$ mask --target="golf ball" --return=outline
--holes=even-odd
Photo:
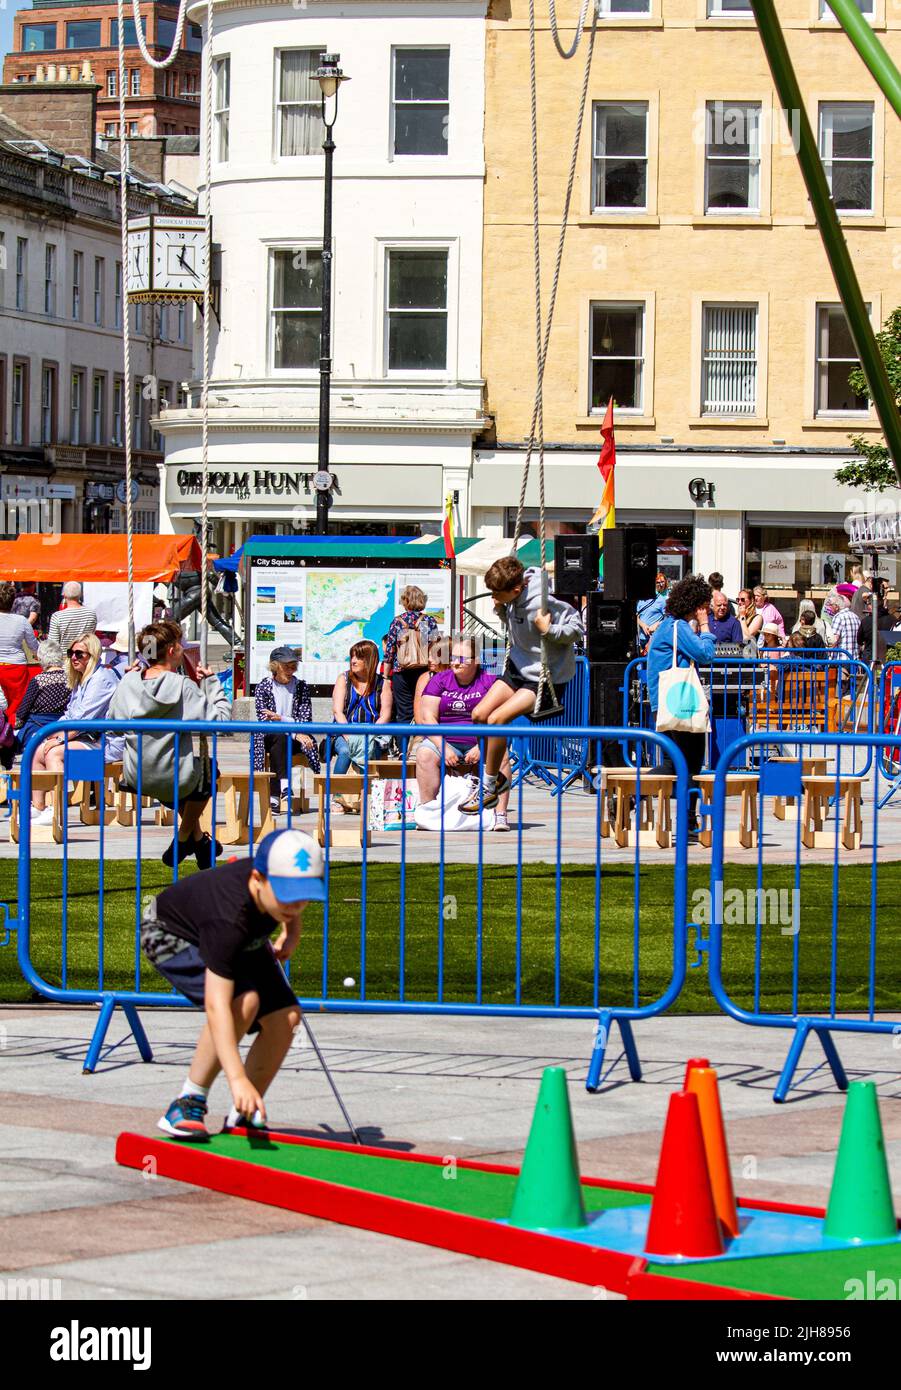
[[[355,981],[353,977],[347,976],[343,982],[345,988],[351,988],[355,986]]]

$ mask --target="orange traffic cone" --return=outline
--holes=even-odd
[[[710,1063],[709,1059],[697,1057],[689,1059],[686,1065],[685,1077],[683,1085],[683,1089],[687,1089],[689,1077],[692,1071],[697,1068],[710,1068]]]
[[[724,1231],[734,1238],[740,1233],[729,1161],[728,1149],[719,1096],[716,1071],[708,1067],[704,1068],[695,1066],[688,1075],[685,1090],[697,1096],[704,1143],[716,1211]]]
[[[670,1098],[646,1240],[646,1254],[705,1258],[724,1254],[724,1248],[710,1181],[697,1096],[693,1092],[682,1091],[673,1094]]]

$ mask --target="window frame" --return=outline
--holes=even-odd
[[[114,326],[117,330],[122,328],[123,294],[122,262],[116,259],[114,273]]]
[[[83,285],[83,267],[84,253],[73,249],[72,268],[72,283],[71,316],[73,322],[83,322],[83,301],[82,297]]]
[[[314,106],[321,112],[321,102],[311,102],[281,101],[282,58],[287,53],[305,52],[320,55],[331,50],[325,45],[298,44],[281,47],[275,50],[275,77],[273,111],[274,128],[273,133],[273,143],[274,159],[282,160],[320,158],[322,154],[321,142],[314,150],[291,154],[282,153],[282,131],[281,110],[282,106]]]
[[[12,364],[11,427],[11,444],[26,447],[30,446],[30,357],[14,356]],[[21,416],[21,438],[16,438],[16,383],[17,375],[22,382],[21,402],[20,406]]]
[[[392,45],[390,59],[390,109],[389,132],[389,157],[391,161],[408,159],[417,160],[432,158],[450,158],[451,132],[451,101],[452,89],[451,44],[404,44]],[[396,95],[397,70],[396,65],[397,55],[401,52],[446,52],[448,61],[447,99],[443,101],[426,101],[402,100],[399,104]],[[398,104],[405,107],[420,105],[436,106],[441,105],[446,107],[444,126],[446,134],[443,151],[421,154],[397,152],[396,147],[396,115]]]
[[[594,355],[592,337],[594,314],[596,308],[618,311],[629,309],[640,311],[641,326],[642,354],[640,360],[640,403],[634,407],[614,406],[615,418],[631,421],[647,419],[653,412],[648,402],[649,378],[649,351],[653,346],[653,336],[648,332],[649,310],[653,302],[644,296],[624,296],[620,298],[589,298],[587,302],[587,314],[585,338],[586,344],[584,376],[585,388],[582,400],[585,407],[585,418],[595,421],[603,417],[608,403],[595,407],[591,403]]]
[[[124,377],[120,374],[114,375],[113,384],[111,428],[111,443],[116,447],[124,447],[125,416],[124,403]]]
[[[458,244],[455,240],[430,238],[421,240],[392,238],[379,241],[380,259],[378,288],[382,324],[380,374],[385,380],[446,380],[455,378],[458,330],[456,315],[451,312],[457,304]],[[445,341],[445,367],[412,369],[391,368],[389,364],[390,310],[388,299],[390,284],[390,254],[407,252],[442,253],[446,254],[446,304],[444,309],[446,326]],[[401,313],[417,312],[397,310]],[[432,309],[421,312],[436,312]]]
[[[44,359],[41,364],[40,433],[40,444],[53,446],[58,440],[58,373],[59,365],[57,361]],[[45,400],[46,388],[49,381],[49,402]]]
[[[72,366],[69,372],[69,423],[68,432],[70,445],[75,446],[83,445],[85,441],[84,416],[85,398],[85,382],[86,378],[85,369],[79,366]],[[79,386],[77,414],[77,425],[74,387],[77,380]]]
[[[91,447],[100,447],[108,443],[106,412],[107,403],[106,398],[106,391],[107,371],[93,371],[91,377],[92,394],[91,399],[91,418],[90,441]],[[100,390],[100,404],[99,415],[97,408],[97,388],[99,384]],[[100,438],[96,438],[98,431],[98,420]]]
[[[87,51],[100,49],[102,45],[102,19],[82,19],[78,20],[60,21],[65,23],[65,51]],[[76,26],[84,27],[88,25],[96,25],[96,40],[85,43],[73,44],[69,42],[70,30]]]
[[[21,29],[19,52],[23,54],[32,53],[57,52],[58,28],[59,20],[33,23],[23,23]],[[33,48],[26,48],[26,34],[29,29],[53,30],[53,44]]]
[[[275,280],[276,254],[280,252],[295,253],[302,251],[313,251],[321,257],[321,242],[292,240],[265,243],[267,262],[267,300],[266,351],[267,371],[274,377],[316,377],[319,373],[318,358],[311,367],[275,367],[275,317],[277,313],[314,314],[319,316],[321,338],[321,307],[315,310],[277,310],[273,303]],[[332,259],[332,286],[335,286],[334,253]],[[332,296],[332,329],[334,333],[334,300]]]
[[[56,317],[57,299],[57,247],[55,243],[45,242],[44,290],[44,314],[50,317]]]
[[[591,216],[617,218],[644,217],[653,211],[651,204],[651,169],[652,165],[651,138],[651,114],[652,104],[649,98],[619,99],[606,96],[591,103],[590,145],[589,212]],[[596,155],[597,135],[597,118],[602,108],[633,106],[644,106],[645,114],[645,153],[643,157],[645,169],[644,203],[641,207],[603,206],[596,203],[597,175],[596,167],[601,159],[623,158],[627,156]]]
[[[116,98],[118,95],[118,70],[114,68],[106,70],[106,94],[107,98]]]
[[[15,309],[20,312],[27,312],[28,298],[28,256],[29,238],[17,236],[16,243],[16,268]]]
[[[870,98],[839,97],[814,97],[815,124],[817,147],[829,190],[832,196],[832,180],[827,166],[823,122],[824,112],[840,107],[856,106],[869,108],[871,115],[871,154],[869,158],[870,170],[870,205],[868,209],[835,208],[839,217],[854,220],[881,216],[882,202],[882,180],[877,178],[877,151],[882,149],[883,122],[881,118],[883,106]],[[838,163],[866,163],[866,160],[839,159]],[[828,163],[835,164],[835,157],[830,157]],[[879,169],[883,171],[884,165],[880,160]]]
[[[812,367],[810,388],[806,397],[812,403],[811,421],[817,424],[838,423],[849,420],[863,425],[874,418],[874,408],[871,401],[861,410],[844,411],[821,408],[819,404],[820,380],[820,362],[846,361],[859,364],[859,359],[846,359],[839,357],[821,357],[819,350],[820,337],[819,324],[821,310],[843,310],[842,303],[834,298],[812,299],[812,347],[810,357]],[[878,306],[873,296],[866,296],[865,305],[871,324],[877,323]]]
[[[95,326],[103,326],[105,321],[105,257],[94,256],[93,313],[93,321]]]
[[[230,54],[220,54],[213,59],[212,99],[214,162],[223,164],[229,162],[230,110]],[[223,70],[225,74],[225,106],[216,105],[219,99],[220,74]]]
[[[753,295],[742,299],[729,296],[699,295],[697,299],[700,311],[698,326],[699,333],[698,372],[693,374],[695,385],[695,398],[698,413],[691,423],[725,425],[760,424],[765,417],[765,405],[767,340],[766,336],[767,322],[762,310],[762,299]],[[705,326],[709,309],[755,309],[754,381],[755,385],[754,410],[747,412],[704,411],[706,373]]]
[[[719,218],[723,217],[758,218],[764,215],[764,162],[763,147],[765,131],[765,103],[761,100],[738,98],[708,98],[704,105],[703,193],[702,200],[703,217]],[[710,207],[709,202],[709,175],[712,163],[741,159],[745,156],[710,155],[710,128],[711,108],[718,105],[737,109],[742,108],[746,116],[749,109],[757,112],[756,137],[757,156],[749,154],[747,158],[749,185],[751,181],[751,172],[756,168],[756,206],[738,207]]]

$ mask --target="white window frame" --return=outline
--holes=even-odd
[[[45,246],[44,299],[44,313],[52,318],[56,316],[56,245],[48,242]]]
[[[105,300],[105,257],[94,257],[93,321],[95,325],[102,326],[104,322]]]
[[[217,56],[213,62],[213,110],[214,132],[214,160],[219,163],[229,162],[230,109],[230,54]],[[224,86],[224,105],[221,101]],[[220,80],[224,73],[224,81]]]
[[[132,447],[137,450],[143,450],[144,444],[144,407],[143,384],[140,377],[135,377],[133,388],[132,427]]]
[[[106,430],[105,412],[106,406],[105,391],[106,377],[101,373],[93,373],[92,378],[91,428],[91,443],[95,446],[106,444],[105,434]]]
[[[653,0],[645,0],[646,8],[642,10],[631,9],[627,10],[614,8],[615,0],[599,0],[598,7],[598,18],[602,20],[610,20],[627,21],[637,19],[645,19],[651,17],[653,10]]]
[[[84,369],[73,369],[70,374],[69,444],[73,446],[84,444],[84,396],[85,374]]]
[[[41,374],[40,431],[40,442],[45,445],[54,443],[54,403],[56,368],[50,365],[43,365]]]
[[[123,307],[122,298],[123,291],[122,276],[122,262],[117,260],[115,263],[114,280],[114,328],[122,328],[122,311]]]
[[[120,447],[124,446],[124,378],[115,376],[113,385],[112,435],[111,440],[112,444]]]
[[[314,365],[309,367],[275,367],[275,331],[276,313],[286,311],[276,309],[273,302],[275,275],[276,253],[314,252],[321,256],[321,243],[292,241],[287,243],[283,242],[271,242],[266,244],[267,267],[267,359],[270,374],[275,377],[309,377],[318,376],[319,369],[318,358]],[[318,314],[321,326],[321,309],[305,311],[298,310],[292,312]],[[334,301],[333,299],[332,320],[332,329],[334,332]],[[334,256],[332,262],[332,282],[334,287]]]
[[[647,410],[646,396],[647,392],[649,349],[648,316],[648,304],[645,299],[603,300],[590,299],[588,306],[588,322],[587,333],[588,355],[587,386],[587,415],[591,417],[603,417],[607,407],[607,401],[597,406],[592,405],[593,362],[595,358],[592,330],[595,308],[617,312],[631,309],[639,312],[641,333],[641,355],[636,358],[620,358],[606,357],[605,360],[632,360],[638,362],[639,380],[638,403],[634,406],[623,406],[615,404],[615,416],[644,418]]]
[[[135,68],[130,70],[130,96],[141,96],[140,84],[141,74],[140,68]]]
[[[761,146],[761,133],[765,117],[762,103],[758,101],[712,99],[705,102],[704,151],[704,190],[703,199],[704,215],[712,217],[760,217],[762,208],[763,162]],[[711,121],[716,107],[737,111],[741,110],[746,117],[750,112],[756,112],[756,155],[753,151],[747,156],[749,189],[756,187],[756,201],[745,207],[711,207],[709,203],[709,176],[712,165],[747,158],[742,156],[711,154]]]
[[[73,251],[72,286],[72,320],[81,323],[83,308],[82,303],[83,273],[83,253],[79,251]]]
[[[106,94],[108,98],[115,98],[118,94],[118,74],[116,69],[108,69],[106,73]]]
[[[449,44],[422,44],[406,43],[392,47],[391,56],[390,155],[391,160],[404,159],[419,160],[430,158],[445,158],[449,156],[450,150],[451,72],[451,48]],[[446,101],[420,101],[409,99],[398,100],[396,96],[396,65],[398,52],[421,51],[446,52],[448,60],[448,95]],[[396,149],[396,114],[398,106],[407,107],[420,105],[436,106],[441,105],[446,107],[444,126],[446,136],[443,150],[424,154],[398,153]]]
[[[591,143],[591,213],[602,216],[639,216],[648,212],[650,163],[650,103],[647,99],[633,101],[606,99],[592,103]],[[610,107],[643,106],[645,114],[645,152],[643,156],[632,156],[600,155],[597,150],[598,140],[598,122],[601,111]],[[603,159],[627,159],[645,162],[645,194],[643,204],[639,206],[605,205],[597,203],[596,198],[598,183],[597,167]]]
[[[25,445],[29,442],[25,437],[27,410],[27,400],[29,373],[26,365],[22,362],[14,362],[12,374],[12,395],[11,442],[15,445]]]
[[[762,381],[761,376],[762,339],[761,306],[757,300],[735,301],[704,299],[701,304],[700,337],[700,382],[699,415],[702,420],[755,420],[760,418]],[[753,310],[754,316],[754,392],[753,409],[747,410],[707,409],[705,405],[708,359],[706,330],[709,311],[730,310]]]
[[[28,238],[17,237],[16,250],[16,294],[15,303],[17,310],[24,312],[27,310],[27,286]]]
[[[817,21],[822,24],[838,25],[838,20],[828,5],[827,0],[818,0],[817,7]],[[864,8],[862,4],[858,4],[862,15],[871,25],[876,23],[876,9],[875,0],[864,0],[864,4],[868,2],[869,8]]]
[[[821,311],[842,310],[841,302],[817,300],[814,305],[813,385],[813,420],[836,420],[841,419],[866,420],[872,413],[870,405],[865,405],[862,409],[845,411],[820,406],[820,363],[847,362],[849,373],[853,366],[861,366],[858,357],[846,358],[820,355],[820,319]],[[872,319],[873,304],[865,301],[865,307],[868,315]]]
[[[875,176],[877,137],[876,105],[871,101],[819,100],[817,108],[817,144],[827,181],[832,193],[832,179],[827,165],[836,162],[827,151],[831,144],[832,130],[825,124],[825,118],[839,107],[853,107],[868,108],[871,119],[871,154],[869,159],[860,159],[850,160],[839,158],[838,163],[870,163],[870,192],[869,207],[865,209],[837,209],[838,216],[851,218],[872,217],[876,211],[876,180]]]
[[[457,305],[458,247],[452,240],[431,240],[417,241],[411,240],[388,240],[381,242],[379,291],[382,323],[381,348],[381,376],[387,379],[436,380],[453,378],[456,372],[457,332],[456,314],[451,311]],[[413,369],[394,369],[389,366],[390,311],[388,301],[390,278],[389,266],[391,253],[417,252],[444,252],[447,257],[447,302],[444,311],[446,315],[446,364],[444,368]]]
[[[180,343],[186,343],[186,307],[184,303],[180,302],[177,307],[177,341]]]
[[[281,110],[283,106],[312,106],[321,112],[321,103],[318,99],[308,102],[281,101],[282,58],[286,53],[304,52],[314,54],[316,58],[322,53],[330,51],[324,44],[322,46],[306,45],[287,46],[277,49],[275,53],[274,120],[274,150],[276,159],[298,159],[318,157],[321,153],[321,142],[311,151],[294,154],[286,154],[282,152],[282,131]]]
[[[707,19],[724,20],[749,20],[754,23],[754,15],[749,3],[745,8],[731,6],[723,0],[706,0],[706,15]]]

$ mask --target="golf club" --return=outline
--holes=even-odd
[[[302,1022],[308,1036],[342,1113],[344,1119],[355,1143],[362,1145],[362,1141],[351,1119],[329,1068],[321,1052],[311,1028],[307,1020],[305,1012],[302,1012]]]

